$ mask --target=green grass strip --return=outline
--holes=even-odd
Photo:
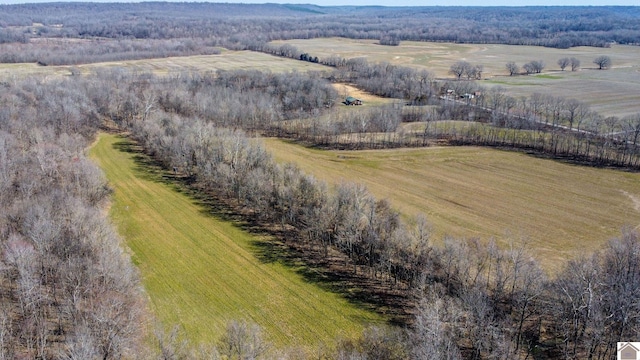
[[[139,269],[154,312],[167,328],[177,324],[183,328],[188,338],[195,343],[216,341],[224,330],[227,322],[232,319],[245,319],[256,323],[263,327],[269,339],[278,347],[295,345],[313,347],[334,341],[336,337],[350,337],[360,333],[367,323],[383,321],[378,315],[356,306],[337,294],[329,291],[302,274],[307,270],[300,263],[296,268],[277,259],[261,260],[270,256],[259,256],[265,249],[265,239],[241,230],[237,224],[217,218],[210,209],[188,195],[178,186],[163,178],[163,171],[147,163],[148,159],[134,148],[127,138],[102,133],[89,154],[102,168],[115,191],[110,215],[131,251],[133,260]]]

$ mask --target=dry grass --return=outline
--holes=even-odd
[[[482,83],[492,86],[499,85],[508,89],[508,94],[516,97],[529,95],[535,92],[561,97],[578,99],[589,104],[592,109],[606,116],[617,116],[621,117],[640,113],[640,103],[637,98],[640,91],[640,64],[628,67],[620,67],[605,71],[586,69],[576,72],[557,72],[553,74],[558,79],[551,79],[538,76],[497,77]],[[638,49],[640,56],[640,47]]]
[[[303,274],[311,270],[300,264],[294,265],[280,260],[265,238],[248,233],[233,222],[222,219],[199,201],[185,194],[185,190],[166,179],[166,174],[154,166],[126,139],[112,135],[102,134],[91,150],[91,155],[106,173],[110,184],[115,189],[111,216],[132,252],[132,258],[139,269],[154,312],[166,327],[178,324],[192,342],[215,342],[224,331],[226,322],[233,319],[247,319],[263,327],[269,340],[278,347],[294,345],[313,349],[323,343],[333,343],[336,337],[352,337],[358,335],[366,324],[381,322],[380,316],[356,306],[341,296],[324,289]]]
[[[309,71],[313,70],[320,71],[327,70],[327,67],[318,64],[273,56],[261,53],[246,51],[229,51],[225,50],[222,54],[179,57],[109,62],[72,66],[39,66],[35,64],[0,64],[0,79],[9,80],[16,78],[21,78],[32,75],[53,76],[70,75],[72,68],[79,69],[82,74],[89,74],[97,69],[110,68],[125,68],[129,70],[143,72],[152,72],[159,75],[165,75],[169,73],[188,71],[197,71],[201,72],[221,70],[231,70],[246,69],[276,72],[299,71]]]
[[[279,161],[296,163],[306,172],[330,183],[345,181],[363,182],[377,197],[389,199],[395,208],[405,215],[425,214],[433,225],[436,240],[448,235],[459,237],[478,237],[484,240],[495,238],[505,247],[511,241],[526,240],[538,258],[549,271],[554,272],[568,259],[597,250],[605,241],[619,234],[624,226],[638,226],[640,222],[640,175],[612,170],[575,166],[554,161],[535,158],[522,154],[475,147],[447,147],[366,151],[325,151],[309,149],[277,139],[265,139],[266,145]]]
[[[217,55],[207,55],[153,59],[103,63],[93,64],[82,66],[82,68],[103,67],[123,67],[143,71],[152,71],[158,74],[165,74],[171,72],[192,70],[192,71],[238,70],[242,69],[249,70],[258,70],[276,72],[322,70],[327,70],[327,68],[318,64],[279,57],[272,56],[267,54],[248,51],[225,51],[221,54]]]
[[[354,97],[363,101],[363,107],[391,104],[398,100],[393,99],[385,98],[371,94],[367,92],[355,87],[351,85],[340,83],[333,84],[333,85],[339,95],[339,100],[343,101],[346,97],[350,96]]]
[[[448,73],[450,67],[454,62],[462,60],[485,66],[482,84],[489,86],[501,85],[508,89],[511,95],[529,95],[535,91],[564,97],[580,99],[592,105],[593,109],[605,115],[623,116],[640,112],[637,95],[640,91],[640,47],[634,46],[615,45],[610,48],[579,47],[568,49],[558,49],[530,46],[517,46],[486,44],[465,44],[418,42],[402,42],[400,46],[394,47],[377,45],[375,40],[355,40],[339,38],[292,40],[277,42],[291,44],[301,50],[321,58],[336,55],[346,58],[364,57],[373,62],[385,61],[393,64],[429,70],[438,78],[452,78]],[[532,60],[542,60],[547,64],[543,76],[523,76],[509,77],[504,64],[512,60],[520,66]],[[581,62],[582,68],[579,72],[560,71],[556,61],[564,57],[577,57]],[[611,56],[613,69],[605,71],[595,70],[595,65],[591,62],[599,55]]]

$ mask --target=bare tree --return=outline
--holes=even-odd
[[[567,113],[567,121],[569,122],[569,126],[570,130],[573,129],[574,124],[577,123],[578,125],[578,131],[580,125],[589,111],[588,105],[582,102],[575,99],[569,99],[564,102],[565,109]]]
[[[73,360],[94,359],[99,357],[99,351],[96,346],[95,340],[90,330],[85,323],[76,328],[75,333],[71,336],[67,350],[62,356],[64,359]]]
[[[16,339],[13,339],[13,326],[11,317],[8,312],[8,309],[3,307],[0,311],[0,360],[9,360],[14,358],[13,352],[16,341]]]
[[[227,326],[226,332],[221,339],[219,343],[219,347],[221,355],[226,356],[230,359],[247,360],[252,360],[259,359],[266,351],[270,345],[263,339],[262,330],[258,325],[249,323],[244,321],[230,321]]]
[[[560,59],[559,59],[557,63],[561,69],[563,72],[567,66],[571,63],[571,60],[569,58],[565,57]]]
[[[603,55],[595,58],[593,61],[594,64],[598,65],[599,69],[600,70],[604,70],[609,69],[612,65],[612,61],[610,57],[608,56]]]
[[[640,295],[640,238],[637,232],[626,228],[620,238],[610,241],[603,254],[603,268],[607,270],[601,274],[602,294],[601,310],[603,314],[605,334],[609,335],[609,339],[603,339],[605,346],[610,347],[608,353],[613,354],[615,350],[612,345],[618,339],[636,336],[640,330],[640,303],[637,299]]]
[[[536,61],[532,61],[523,65],[523,69],[527,72],[527,74],[537,73],[541,73],[545,66],[545,64],[542,60],[538,60]]]
[[[189,348],[187,340],[180,340],[181,335],[178,327],[176,326],[167,334],[160,324],[155,332],[155,335],[160,353],[159,359],[164,360],[177,360],[193,358],[193,354],[189,354]]]
[[[531,61],[531,66],[532,64],[533,70],[537,73],[541,73],[545,66],[545,65],[544,61],[540,60],[536,60],[538,61]]]
[[[343,340],[338,343],[336,354],[330,357],[331,358],[338,360],[380,360],[384,359],[395,360],[407,359],[409,356],[408,343],[405,335],[403,331],[397,329],[386,327],[373,326],[364,330],[360,338],[354,339]]]
[[[468,80],[474,79],[479,81],[482,77],[482,73],[484,69],[485,68],[481,65],[472,65],[468,67],[467,67],[465,71],[465,74]]]
[[[640,113],[636,114],[627,116],[620,120],[624,123],[624,130],[627,138],[630,143],[634,145],[634,146],[638,144],[638,140],[640,139]]]
[[[574,57],[571,57],[570,60],[571,71],[576,71],[579,69],[580,65],[580,60]]]
[[[450,67],[449,73],[455,76],[456,76],[457,79],[461,79],[462,75],[468,74],[473,67],[469,62],[463,61],[459,61],[455,63]]]
[[[527,74],[531,74],[535,72],[535,69],[532,63],[527,63],[523,65],[523,68],[526,73]]]
[[[413,358],[418,359],[451,360],[463,359],[456,343],[456,329],[459,325],[460,318],[463,313],[459,306],[453,299],[426,297],[420,303],[411,335],[412,351]]]
[[[518,74],[520,70],[518,65],[514,62],[508,62],[506,65],[506,67],[508,71],[510,76],[513,76]]]

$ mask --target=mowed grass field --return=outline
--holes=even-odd
[[[345,58],[363,57],[372,62],[387,62],[398,65],[429,70],[438,78],[453,78],[448,72],[452,64],[461,60],[484,66],[483,80],[479,83],[490,87],[499,85],[508,89],[508,94],[512,96],[528,95],[537,92],[581,100],[590,104],[593,109],[607,116],[624,116],[640,112],[640,107],[637,96],[640,92],[640,46],[613,45],[609,48],[579,47],[568,49],[559,49],[531,46],[519,46],[488,44],[463,44],[403,41],[400,45],[395,47],[378,45],[376,40],[356,40],[340,38],[315,39],[276,41],[275,44],[287,43],[296,47],[300,50],[322,58],[336,55]],[[544,72],[539,75],[509,77],[505,65],[508,61],[513,61],[521,67],[532,60],[543,60],[546,65]],[[564,57],[575,57],[581,61],[581,70],[576,72],[560,71],[557,60]],[[605,71],[597,70],[593,60],[599,55],[606,55],[612,58],[613,68]]]
[[[359,334],[366,324],[383,322],[380,316],[355,306],[337,294],[324,290],[320,285],[308,281],[297,270],[303,269],[302,264],[297,268],[276,259],[268,262],[259,260],[263,242],[269,240],[243,231],[236,224],[221,220],[206,207],[187,195],[176,185],[163,179],[163,172],[145,163],[144,158],[127,139],[113,135],[101,134],[89,154],[105,172],[110,184],[115,190],[110,215],[131,251],[133,260],[139,269],[153,311],[165,327],[180,326],[193,343],[217,341],[229,320],[250,320],[263,327],[269,340],[277,347],[293,345],[312,348],[324,342],[333,342],[337,336],[348,338]]]
[[[389,198],[393,207],[408,217],[421,213],[425,214],[433,227],[435,241],[440,243],[445,235],[468,238],[477,237],[485,241],[496,239],[503,247],[512,242],[527,241],[529,247],[548,271],[554,272],[560,268],[566,259],[588,254],[600,248],[608,239],[619,235],[624,226],[636,227],[640,226],[640,174],[570,165],[550,160],[536,158],[523,154],[476,147],[442,147],[364,151],[329,151],[310,149],[278,139],[265,139],[265,144],[278,161],[296,163],[305,171],[331,184],[343,181],[364,183],[378,198]]]
[[[34,63],[8,64],[0,64],[0,79],[20,78],[32,75],[49,76],[66,76],[71,75],[71,68],[79,69],[81,73],[90,73],[98,69],[123,68],[131,71],[146,72],[152,72],[159,75],[185,71],[195,71],[202,72],[222,70],[237,70],[241,69],[279,72],[320,70],[328,70],[325,66],[313,63],[273,56],[267,54],[249,51],[236,51],[222,50],[222,54],[214,55],[188,56],[138,60],[108,62],[71,66],[40,66]]]

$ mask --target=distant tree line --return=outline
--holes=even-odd
[[[320,7],[312,5],[243,4],[181,3],[109,4],[58,3],[42,4],[3,5],[0,12],[0,48],[3,62],[36,61],[53,64],[75,64],[100,61],[179,55],[210,54],[214,45],[232,49],[255,49],[275,40],[339,37],[377,40],[380,45],[397,45],[402,41],[429,41],[463,43],[485,43],[545,46],[559,48],[578,46],[608,47],[611,43],[628,44],[640,44],[639,12],[637,7],[434,7]],[[41,39],[70,39],[99,40],[100,46],[87,45],[82,42],[42,42]],[[131,40],[155,40],[150,48]],[[6,44],[36,45],[17,47]],[[142,46],[135,52],[129,47]]]
[[[220,50],[214,42],[202,40],[182,39],[163,39],[159,40],[151,39],[138,40],[134,39],[102,40],[71,42],[61,39],[48,39],[43,41],[19,42],[1,44],[0,63],[32,63],[37,62],[42,65],[75,65],[100,62],[160,58],[175,56],[202,55],[220,54]]]

